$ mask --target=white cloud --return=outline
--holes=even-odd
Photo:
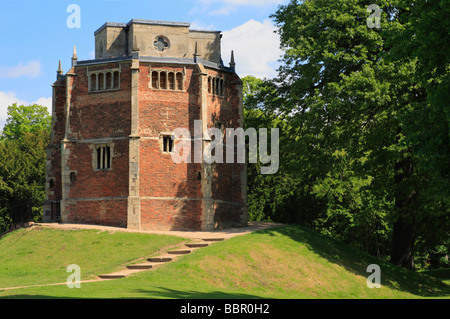
[[[213,24],[208,24],[210,25],[205,24],[198,20],[191,22],[190,25],[190,29],[193,30],[216,30],[216,26]]]
[[[229,15],[230,13],[238,11],[238,8],[243,6],[258,7],[266,7],[274,5],[278,5],[283,4],[287,0],[198,0],[197,3],[198,5],[191,10],[188,14],[202,14],[208,12],[209,15]]]
[[[46,106],[50,114],[51,114],[52,108],[52,98],[50,97],[40,97],[39,99],[34,102],[30,103],[32,104],[36,104],[44,106]]]
[[[46,106],[51,115],[52,103],[52,97],[41,97],[35,101],[30,103],[30,102],[20,99],[16,97],[15,93],[11,92],[4,92],[0,91],[0,131],[2,130],[6,122],[7,116],[7,107],[15,103],[19,105],[26,105],[37,104],[41,105]]]
[[[280,47],[280,42],[278,34],[274,33],[276,29],[270,20],[267,19],[262,22],[251,20],[231,30],[222,32],[223,36],[222,41],[222,56],[224,64],[228,65],[231,55],[231,49],[234,53],[236,66],[236,72],[242,77],[249,75],[261,78],[265,77],[270,78],[276,75],[277,62],[280,58],[282,54]]]
[[[16,78],[24,76],[32,77],[33,78],[38,77],[41,73],[41,69],[42,67],[40,62],[34,60],[24,64],[21,62],[16,66],[4,66],[0,65],[0,78]]]

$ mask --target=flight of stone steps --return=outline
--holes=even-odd
[[[147,262],[143,263],[133,264],[128,265],[126,268],[116,272],[108,274],[102,274],[97,277],[104,279],[117,279],[127,277],[128,275],[147,270],[155,269],[160,265],[169,262],[174,261],[177,257],[188,254],[195,250],[200,248],[209,246],[211,243],[224,240],[224,238],[205,238],[198,241],[187,243],[180,247],[170,250],[166,251],[166,252],[156,256],[148,258]]]

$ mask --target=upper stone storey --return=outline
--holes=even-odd
[[[210,31],[190,30],[190,24],[182,22],[173,22],[146,20],[138,20],[134,19],[126,24],[107,22],[95,32],[95,58],[99,59],[129,56],[134,51],[139,51],[139,56],[182,58],[191,58],[195,55],[199,56],[203,60],[209,61],[221,65],[221,31]]]

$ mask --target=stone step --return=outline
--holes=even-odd
[[[156,262],[160,263],[169,262],[173,260],[173,258],[171,257],[153,257],[146,259],[150,262]]]
[[[150,269],[159,265],[159,264],[168,262],[172,261],[175,256],[176,259],[176,255],[184,255],[193,252],[189,249],[174,249],[166,252],[167,256],[163,256],[151,257],[146,260],[152,263],[144,263],[140,264],[128,265],[126,269],[115,273],[98,275],[100,279],[116,279],[123,278],[132,273],[147,269]],[[194,248],[207,247],[209,244],[205,242],[209,242],[223,241],[225,238],[209,238],[207,239],[203,239],[204,242],[187,243],[186,246],[190,248]]]
[[[126,277],[126,274],[124,273],[112,273],[110,274],[105,274],[99,275],[99,278],[104,279],[117,279]]]
[[[185,250],[179,249],[181,250],[175,250],[167,251],[168,254],[172,254],[177,255],[187,254],[191,253],[191,250]]]
[[[138,264],[128,265],[127,268],[130,269],[149,269],[153,267],[152,264],[146,263],[142,263],[144,264]]]
[[[203,241],[211,242],[222,241],[225,239],[223,238],[205,238],[207,239],[203,239]]]
[[[195,248],[206,247],[210,244],[206,243],[189,243],[185,245],[190,248]]]

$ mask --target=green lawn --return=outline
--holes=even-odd
[[[429,276],[434,277],[439,279],[448,285],[450,285],[450,268],[445,268],[447,269],[434,269],[422,271],[421,273]]]
[[[37,287],[7,291],[0,291],[0,297],[21,298],[183,298],[221,298],[225,299],[240,298],[419,298],[423,297],[446,298],[450,296],[449,286],[433,277],[403,269],[384,262],[342,243],[334,241],[311,230],[298,226],[290,226],[266,230],[240,236],[202,248],[189,255],[181,257],[177,261],[166,264],[154,270],[142,272],[126,278],[114,280],[81,284],[81,289],[70,289],[65,286]],[[369,264],[378,264],[381,268],[381,288],[369,289],[366,284],[367,275],[366,269]],[[70,259],[69,263],[77,263],[78,259]],[[17,258],[17,251],[11,259]],[[62,277],[66,278],[67,274],[63,273]],[[25,238],[26,232],[21,232]],[[95,235],[90,241],[95,241]],[[101,262],[95,258],[97,263]]]
[[[154,253],[162,247],[176,244],[186,240],[178,237],[134,233],[120,232],[111,233],[97,230],[61,230],[37,227],[31,230],[21,229],[7,235],[0,239],[0,288],[66,282],[68,276],[67,267],[72,264],[80,265],[82,280],[90,279],[99,274],[110,272],[131,261]]]

